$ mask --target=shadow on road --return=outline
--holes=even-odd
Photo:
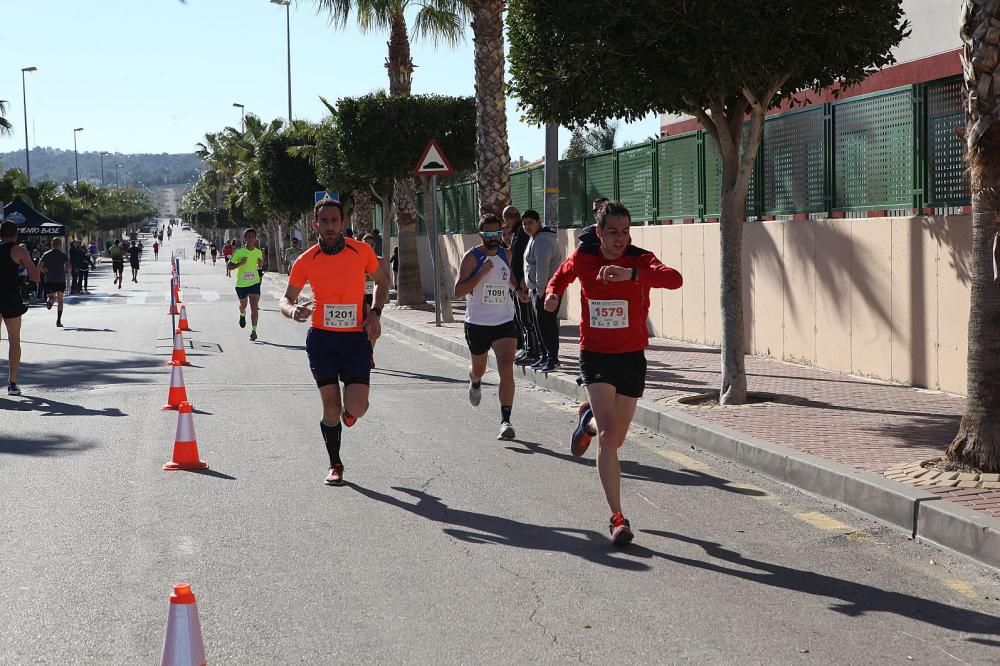
[[[1000,635],[1000,618],[991,615],[901,593],[884,590],[864,584],[748,558],[717,543],[666,531],[639,530],[646,533],[699,546],[709,556],[740,567],[732,568],[711,562],[672,555],[658,555],[673,562],[774,587],[817,596],[840,599],[843,603],[831,605],[831,610],[854,618],[875,612],[890,613],[957,632]],[[970,638],[976,642],[985,642]]]
[[[468,380],[444,376],[426,374],[386,368],[377,368],[371,373],[374,375],[384,375],[388,377],[394,377],[439,383],[462,384],[468,384]]]
[[[305,345],[291,345],[275,343],[262,340],[257,340],[255,344],[275,347],[299,351],[305,351],[306,349]]]
[[[57,401],[49,397],[41,396],[22,396],[17,399],[8,399],[0,398],[0,411],[4,410],[30,412],[40,412],[40,416],[100,416],[119,417],[128,416],[118,408],[91,409],[78,405]]]
[[[162,380],[170,375],[165,364],[159,357],[133,356],[124,358],[119,357],[95,360],[71,358],[58,358],[43,362],[26,362],[22,364],[20,376],[30,392],[35,392],[35,387],[68,388],[123,384],[150,383],[145,381],[146,377]],[[86,348],[91,352],[96,351],[92,348]]]
[[[366,497],[409,512],[420,517],[446,525],[442,531],[454,538],[471,544],[496,544],[531,550],[559,552],[579,557],[596,564],[628,571],[646,571],[650,565],[629,558],[649,559],[655,556],[666,556],[634,544],[623,550],[615,550],[607,536],[596,531],[544,526],[521,522],[503,517],[451,508],[438,498],[420,490],[395,487],[391,488],[417,499],[416,503],[406,502],[396,497],[365,488],[353,483],[345,483]],[[455,529],[455,526],[468,529]]]
[[[95,447],[93,443],[77,441],[65,435],[48,435],[41,437],[28,437],[22,436],[12,437],[0,435],[0,455],[5,454],[30,456],[35,457],[49,457],[59,455],[80,453]]]
[[[675,471],[661,467],[651,466],[627,460],[621,460],[620,465],[623,478],[680,486],[705,486],[741,495],[758,496],[766,496],[765,492],[748,488],[729,486],[730,481],[726,479],[695,470]],[[515,438],[515,442],[526,448],[520,449],[509,446],[504,448],[510,451],[523,454],[540,454],[560,460],[593,468],[596,464],[594,459],[574,456],[569,453],[559,453],[534,442]]]
[[[216,470],[208,469],[201,470],[185,470],[194,474],[227,480],[237,480],[237,478]]]

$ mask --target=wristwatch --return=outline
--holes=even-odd
[[[379,307],[372,307],[370,310],[375,313],[381,316],[383,308]]]

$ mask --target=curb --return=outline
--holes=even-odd
[[[640,399],[637,405],[634,423],[675,441],[710,453],[808,493],[842,504],[905,532],[909,537],[958,552],[988,566],[1000,569],[1000,521],[947,501],[936,495],[886,478],[879,474],[863,471],[810,454],[755,438],[685,413],[666,410],[656,402]],[[397,320],[387,311],[382,320],[383,327],[428,345],[464,358],[468,351],[462,341],[421,329]],[[578,401],[585,399],[585,391],[572,376],[558,372],[547,374],[521,367],[524,379]],[[495,370],[495,361],[491,358],[488,364]]]

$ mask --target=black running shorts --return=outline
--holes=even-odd
[[[465,322],[465,336],[470,353],[475,356],[486,354],[491,348],[494,342],[507,338],[517,339],[518,335],[514,320],[502,324],[493,326],[472,324],[473,323]]]
[[[368,384],[371,372],[372,346],[365,331],[336,332],[311,327],[307,333],[306,346],[311,371],[317,384],[320,387],[341,382],[347,385],[355,383]]]
[[[13,319],[22,316],[28,309],[22,301],[19,294],[15,293],[0,299],[0,317],[7,319]]]
[[[581,383],[585,385],[600,383],[608,383],[614,386],[617,393],[629,397],[638,398],[642,397],[645,385],[646,361],[643,351],[620,353],[603,353],[581,350],[579,361]]]

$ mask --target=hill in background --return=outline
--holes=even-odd
[[[115,184],[116,165],[122,165],[118,170],[118,183],[124,186],[126,177],[129,185],[141,184],[150,187],[175,185],[190,186],[204,169],[203,162],[193,154],[131,154],[111,153],[104,156],[104,183],[111,185]],[[32,148],[30,152],[32,181],[50,180],[57,182],[72,182],[75,178],[74,151],[49,148]],[[95,184],[101,184],[101,157],[99,152],[78,152],[80,179]],[[25,169],[24,150],[0,154],[0,172],[13,168]]]

